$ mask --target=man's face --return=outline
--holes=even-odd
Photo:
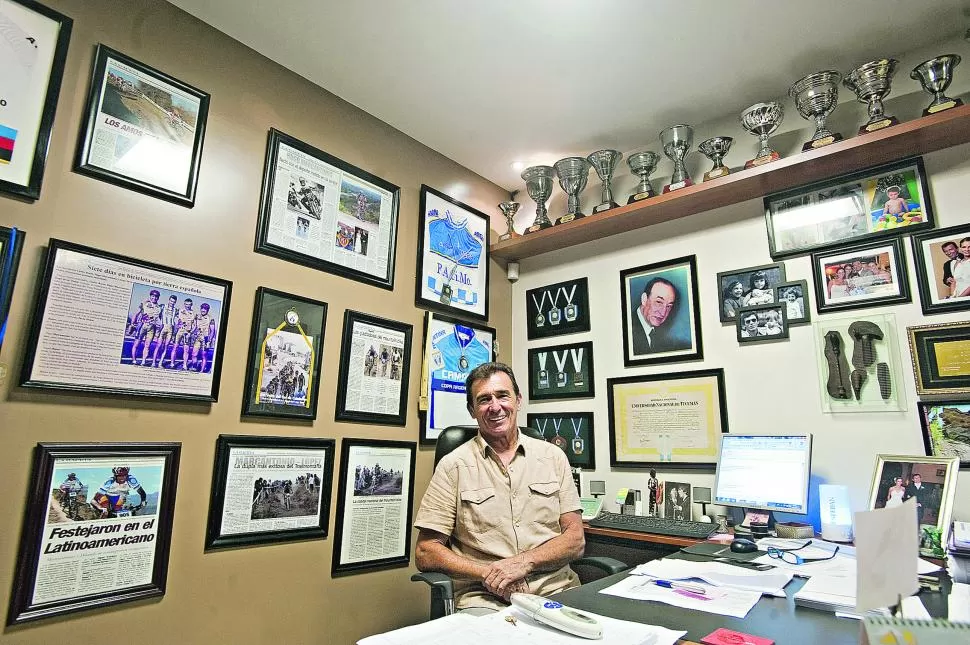
[[[209,312],[209,307],[207,304],[203,304],[200,309],[201,309],[202,316],[203,315],[207,315]]]
[[[516,396],[512,382],[508,375],[502,372],[496,372],[487,378],[476,381],[472,386],[472,407],[469,411],[478,423],[480,432],[486,440],[508,438],[517,428],[517,414],[521,399],[521,395]]]
[[[949,243],[942,246],[942,250],[947,257],[952,260],[956,258],[958,254],[958,246],[954,243]]]
[[[751,314],[744,319],[743,322],[744,329],[750,333],[757,331],[757,317],[755,314]]]
[[[668,317],[673,307],[676,300],[676,295],[673,289],[670,285],[659,282],[653,285],[649,294],[643,294],[641,297],[641,312],[644,318],[652,327],[657,328],[664,324]]]
[[[861,261],[854,261],[853,264],[853,269],[857,272],[861,270],[862,266],[862,265]]]
[[[184,310],[187,311],[191,311],[192,309],[193,304],[191,300],[186,300],[183,304]]]
[[[916,473],[913,477],[914,484],[921,484],[921,475],[917,474]]]
[[[128,474],[126,473],[120,472],[115,475],[115,479],[117,483],[124,483],[126,482],[128,478]]]
[[[170,297],[168,303],[171,308],[172,308],[176,307],[177,303],[177,299],[175,296],[171,296],[173,297]]]
[[[150,295],[150,299],[153,304],[157,304],[157,303],[159,299],[159,294],[156,292],[152,292]]]

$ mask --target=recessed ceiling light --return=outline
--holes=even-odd
[[[516,161],[511,164],[511,168],[515,171],[519,171],[523,169],[525,164],[521,161]]]

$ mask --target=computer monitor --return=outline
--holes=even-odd
[[[796,435],[774,436],[724,434],[722,438],[717,467],[713,503],[726,506],[803,514],[807,513],[809,484],[811,471],[811,435]]]

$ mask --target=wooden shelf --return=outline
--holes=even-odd
[[[502,263],[522,259],[748,200],[910,156],[924,154],[970,142],[970,105],[965,105],[868,134],[853,137],[819,149],[794,155],[759,167],[738,171],[726,176],[568,223],[491,245],[491,257]]]

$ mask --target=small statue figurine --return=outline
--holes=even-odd
[[[648,516],[657,516],[657,503],[658,481],[655,470],[651,469],[647,485],[648,487]]]

